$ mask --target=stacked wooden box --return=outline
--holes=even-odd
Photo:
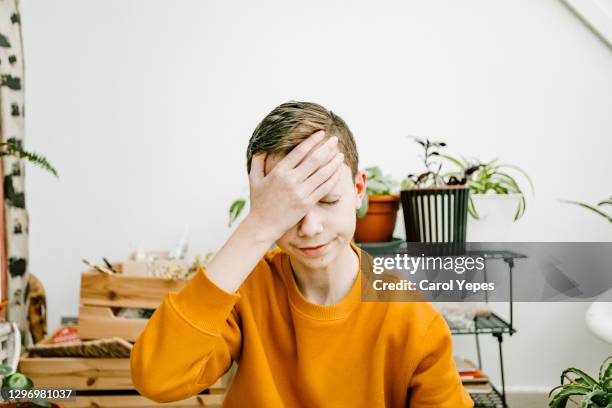
[[[77,390],[77,399],[63,403],[67,407],[133,407],[143,408],[163,406],[168,407],[221,407],[227,381],[224,377],[204,393],[173,404],[159,404],[140,396],[131,383],[129,358],[84,358],[62,357],[33,357],[24,352],[20,361],[20,371],[32,378],[36,388],[69,388]],[[147,323],[147,318],[124,318],[116,316],[114,312],[120,308],[153,309],[159,306],[169,291],[178,291],[188,282],[184,280],[168,281],[154,277],[117,274],[106,274],[95,271],[82,272],[81,281],[79,320],[78,333],[82,340],[118,337],[134,342]]]

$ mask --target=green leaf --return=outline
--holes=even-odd
[[[51,173],[56,177],[58,177],[58,174],[55,168],[48,162],[46,158],[35,153],[28,152],[24,150],[19,150],[20,158],[26,158],[30,162]]]
[[[586,395],[582,403],[586,407],[591,406],[591,403],[595,403],[597,407],[601,407],[607,405],[608,401],[608,394],[604,390],[597,388],[592,391]]]
[[[367,177],[366,190],[368,195],[382,195],[395,194],[398,186],[399,186],[399,182],[394,179],[390,176],[384,176],[381,171],[379,167],[375,166],[366,169]]]
[[[562,384],[566,374],[572,373],[572,374],[576,375],[578,379],[580,379],[586,383],[590,387],[594,387],[598,385],[597,381],[583,371],[577,368],[573,368],[568,368],[563,371],[561,375],[561,383],[562,381]]]
[[[604,360],[600,367],[599,374],[599,380],[601,387],[608,392],[612,392],[612,356],[610,356]]]
[[[589,204],[575,201],[567,200],[561,200],[561,202],[572,204],[574,204],[590,210],[594,212],[608,220],[611,224],[612,222],[612,217],[601,210]]]
[[[382,173],[381,169],[377,166],[373,166],[365,169],[368,175],[368,178],[382,178]]]
[[[408,190],[414,187],[414,182],[413,182],[409,179],[407,178],[401,181],[400,189],[403,190]]]
[[[508,194],[508,189],[499,184],[493,184],[492,186],[494,191],[498,194]]]
[[[3,379],[3,383],[7,388],[16,389],[31,389],[33,385],[32,380],[23,374],[17,372],[8,376]]]
[[[367,182],[367,190],[369,195],[380,195],[389,194],[389,188],[387,184],[386,184],[381,180],[373,179],[369,179]]]
[[[460,160],[449,155],[443,154],[439,154],[439,156],[449,161],[454,164],[462,170],[466,170],[467,168],[467,163],[465,164],[460,161]]]
[[[229,226],[230,228],[233,223],[239,216],[244,208],[246,204],[246,199],[245,199],[241,197],[241,198],[236,199],[231,205],[229,211],[229,223],[228,228]]]
[[[9,374],[13,371],[11,367],[5,364],[1,364],[0,367],[0,374],[1,376],[5,376]]]
[[[477,181],[471,181],[469,184],[469,185],[474,193],[485,193],[485,186],[484,184]]]
[[[26,151],[22,148],[20,143],[13,140],[14,141],[0,143],[0,146],[5,147],[5,150],[0,151],[0,157],[9,156],[15,157],[21,159],[25,158],[26,159],[33,164],[36,165],[58,177],[58,174],[54,167],[50,164],[46,158],[42,156],[35,153]]]
[[[527,173],[521,168],[517,166],[509,164],[500,164],[499,166],[500,168],[504,167],[513,169],[517,171],[523,175],[527,180],[530,186],[533,195],[535,195],[535,190],[534,185],[531,179]]]
[[[524,196],[522,194],[518,204],[514,219],[516,221],[521,218],[524,214],[526,207],[526,201]]]
[[[477,220],[480,219],[476,209],[475,206],[473,199],[470,194],[470,196],[468,202],[468,211],[471,216],[475,219]]]
[[[496,177],[501,181],[499,182],[504,182],[511,186],[514,191],[512,192],[523,194],[523,193],[520,187],[516,181],[513,177],[505,173],[501,172],[496,172]]]
[[[571,385],[567,387],[562,387],[561,391],[554,395],[554,396],[549,402],[549,408],[565,408],[568,400],[570,396],[586,395],[590,390],[584,387],[578,386],[573,386]]]

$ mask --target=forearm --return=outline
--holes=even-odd
[[[238,359],[241,348],[242,335],[240,324],[240,317],[235,311],[235,305],[241,296],[222,289],[210,280],[205,268],[197,272],[179,292],[171,292],[166,295],[162,304],[155,310],[133,347],[130,356],[132,379],[133,384],[140,393],[150,399],[160,402],[168,402],[183,399],[198,392],[214,382],[230,367],[232,360]]]
[[[236,291],[244,281],[260,260],[270,248],[274,242],[272,235],[263,229],[260,224],[250,213],[240,224],[222,247],[208,264],[206,268],[208,278],[220,288],[228,292],[232,293]]]
[[[133,385],[141,395],[158,402],[169,402],[185,399],[200,389],[199,383],[203,372],[207,379],[211,377],[219,377],[225,372],[218,367],[228,367],[231,363],[230,350],[226,343],[219,341],[219,337],[205,332],[191,321],[184,318],[181,311],[176,310],[170,298],[166,297],[165,301],[159,306],[136,341],[130,354],[131,379]],[[225,331],[232,333],[232,338],[240,339],[240,330],[229,331],[236,326],[232,323]],[[200,314],[208,314],[209,310],[201,310]],[[171,293],[167,296],[177,296]],[[220,365],[219,360],[225,363]]]

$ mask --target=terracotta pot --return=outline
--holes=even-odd
[[[366,214],[363,218],[357,220],[356,229],[354,238],[356,242],[386,242],[391,241],[396,222],[400,199],[399,195],[381,195],[377,196],[368,196],[368,210]]]

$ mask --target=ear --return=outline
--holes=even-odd
[[[355,202],[355,210],[359,209],[362,205],[362,202],[367,193],[366,190],[367,179],[367,175],[365,171],[362,170],[357,172],[355,176],[354,181],[356,191]]]

